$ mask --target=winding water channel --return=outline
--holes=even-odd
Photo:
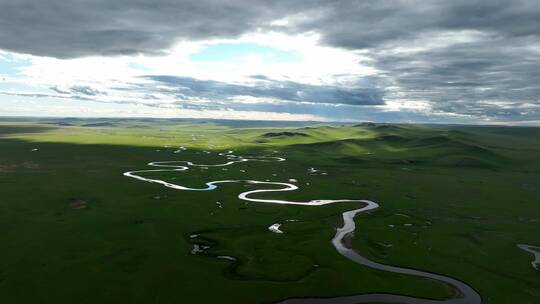
[[[157,179],[143,177],[141,174],[156,172],[166,172],[185,171],[192,167],[222,167],[249,161],[272,162],[281,162],[287,160],[280,157],[263,156],[259,157],[245,157],[234,155],[232,151],[218,154],[229,160],[225,163],[212,165],[202,164],[196,164],[189,161],[158,161],[147,164],[152,167],[167,168],[163,169],[142,170],[125,172],[124,176],[147,182],[154,183],[178,190],[199,191],[208,191],[216,189],[219,184],[230,183],[241,183],[261,185],[276,185],[282,187],[275,189],[259,189],[243,192],[238,195],[239,199],[252,202],[278,204],[287,204],[309,206],[319,206],[347,202],[356,202],[363,205],[359,208],[342,213],[343,221],[343,226],[338,228],[332,240],[332,244],[340,254],[354,262],[371,268],[394,273],[403,274],[435,280],[446,284],[454,290],[454,295],[451,299],[437,300],[420,298],[395,294],[375,293],[329,298],[291,298],[276,303],[285,304],[341,304],[374,303],[428,304],[482,304],[481,296],[471,287],[465,283],[453,278],[443,275],[414,269],[382,264],[368,259],[346,245],[344,239],[352,234],[356,228],[354,218],[357,214],[376,209],[380,206],[373,201],[357,199],[341,199],[335,200],[319,199],[307,201],[293,201],[274,199],[264,199],[254,198],[249,196],[258,193],[292,191],[297,190],[299,186],[289,183],[252,180],[224,180],[212,181],[205,183],[206,187],[202,188],[192,188]]]
[[[525,251],[530,253],[534,256],[534,260],[530,263],[534,270],[540,271],[540,247],[526,244],[518,244],[517,247]]]

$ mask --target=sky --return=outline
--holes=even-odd
[[[341,0],[332,1],[310,0],[295,1],[273,0],[152,0],[0,0],[0,116],[209,118],[271,120],[360,121],[388,122],[540,125],[540,0]]]

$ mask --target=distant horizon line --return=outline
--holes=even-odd
[[[93,119],[100,120],[187,120],[210,121],[237,121],[260,122],[293,123],[303,123],[307,124],[311,123],[328,124],[377,124],[412,125],[428,125],[451,126],[466,126],[489,127],[527,127],[536,128],[540,127],[540,121],[497,122],[489,123],[484,122],[476,124],[468,123],[430,122],[407,122],[375,121],[360,120],[356,121],[346,120],[342,121],[334,120],[290,120],[266,119],[218,118],[204,117],[206,118],[196,117],[155,117],[133,116],[126,117],[118,116],[42,116],[22,115],[18,116],[10,115],[4,115],[0,114],[0,121],[10,119],[16,120],[17,119],[45,119],[49,120],[72,119],[89,120]]]

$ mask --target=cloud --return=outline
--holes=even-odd
[[[376,48],[397,40],[412,39],[420,33],[447,31],[476,30],[507,38],[540,36],[540,2],[533,0],[456,0],[452,1],[436,0],[427,1],[415,0],[357,0],[329,1],[314,0],[294,1],[239,0],[229,1],[211,0],[189,1],[165,0],[117,0],[113,2],[106,0],[73,0],[68,3],[60,0],[37,1],[29,0],[0,0],[0,48],[21,53],[67,58],[94,55],[161,54],[177,42],[183,40],[202,40],[216,38],[235,38],[242,34],[262,30],[270,30],[290,32],[318,32],[326,44],[355,50]]]
[[[475,30],[501,36],[506,38],[540,36],[540,2],[533,0],[517,0],[513,1],[495,0],[456,0],[452,1],[438,0],[423,1],[419,0],[371,0],[363,1],[347,0],[330,2],[320,8],[322,12],[315,18],[302,18],[296,22],[280,27],[293,31],[309,31],[313,30],[321,33],[324,41],[331,45],[354,49],[377,48],[384,44],[400,40],[414,39],[420,34],[447,31]]]
[[[382,1],[353,1],[335,2],[319,19],[305,19],[289,28],[294,31],[318,30],[325,44],[355,50],[364,50],[374,60],[373,66],[392,81],[392,88],[387,88],[386,99],[392,101],[392,94],[396,99],[429,100],[433,111],[468,115],[488,120],[529,120],[540,119],[540,2],[532,0],[502,1],[473,1],[467,0],[445,1]]]
[[[44,93],[40,92],[36,92],[16,91],[0,90],[0,95],[15,96],[21,97],[40,98],[48,98],[46,99],[53,98],[61,99],[76,100],[85,100],[92,101],[97,100],[91,97],[95,95],[81,94],[77,94],[77,92],[69,92],[58,90],[54,88],[50,89],[60,94],[53,94],[44,92]]]
[[[237,97],[246,96],[257,98],[263,98],[287,101],[318,103],[344,104],[357,105],[380,105],[384,104],[383,96],[384,94],[382,90],[377,88],[347,87],[341,87],[329,85],[316,85],[304,84],[292,81],[284,81],[274,80],[257,75],[252,78],[259,80],[250,85],[242,84],[234,84],[211,80],[201,80],[189,77],[182,77],[162,75],[143,76],[143,78],[166,85],[166,87],[161,89],[161,93],[173,94],[182,98],[190,97],[203,98],[214,100],[224,100]],[[150,86],[146,86],[147,89],[151,89],[157,85],[154,84]]]
[[[89,86],[83,86],[77,85],[79,86],[72,86],[68,88],[63,88],[56,86],[51,87],[50,89],[58,93],[63,94],[83,95],[90,96],[107,95],[107,92],[103,92],[99,90],[93,88]]]
[[[496,37],[477,41],[463,42],[411,52],[394,53],[388,48],[380,48],[378,54],[373,55],[376,60],[376,66],[395,81],[393,92],[388,92],[387,98],[392,99],[392,94],[396,93],[398,98],[405,96],[409,99],[418,100],[429,100],[434,110],[475,116],[480,118],[512,120],[527,119],[538,119],[540,115],[540,51],[532,47],[535,43],[531,37],[504,38]]]
[[[175,43],[181,40],[195,40],[215,38],[232,38],[248,31],[252,31],[291,11],[297,11],[302,6],[289,1],[206,0],[192,1],[162,0],[149,1],[143,0],[95,0],[91,1],[81,0],[73,0],[68,2],[61,0],[36,1],[32,0],[0,0],[0,48],[20,53],[61,58],[68,58],[97,55],[105,55],[162,54]]]
[[[161,95],[177,100],[206,99],[223,106],[222,101],[244,96],[309,104],[342,104],[363,107],[367,105],[428,104],[425,109],[436,115],[444,113],[499,121],[540,120],[540,2],[536,0],[429,0],[355,0],[327,1],[315,0],[293,1],[236,0],[232,1],[207,0],[193,1],[157,0],[150,2],[142,0],[126,0],[64,1],[0,0],[0,49],[21,53],[60,58],[146,54],[159,56],[167,53],[180,42],[228,38],[234,39],[247,34],[272,32],[290,35],[318,36],[318,44],[348,51],[373,69],[373,81],[355,82],[366,75],[346,75],[353,83],[339,84],[338,75],[327,76],[333,80],[317,84],[299,79],[281,80],[257,70],[252,70],[252,82],[248,84],[203,79],[198,75],[177,76],[166,72],[143,78],[151,83],[131,87],[133,91],[142,90],[149,99],[160,100]],[[68,93],[78,96],[96,97],[103,92],[82,88],[66,88]],[[333,62],[332,56],[321,56],[320,62]]]

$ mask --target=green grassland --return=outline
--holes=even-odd
[[[239,155],[272,155],[288,158],[280,163],[245,162],[222,168],[193,168],[186,172],[146,174],[190,186],[202,187],[206,181],[223,179],[298,180],[299,191],[257,196],[290,199],[372,199],[381,205],[380,209],[358,216],[352,246],[363,255],[378,262],[426,270],[459,278],[479,291],[485,303],[538,303],[540,296],[540,274],[531,267],[532,255],[516,247],[519,242],[540,246],[540,128],[460,126],[288,123],[182,120],[13,119],[0,122],[0,303],[270,303],[290,297],[338,296],[374,292],[396,293],[439,299],[451,297],[451,290],[440,282],[370,269],[356,264],[338,254],[330,243],[342,213],[358,206],[352,203],[313,207],[248,203],[238,199],[237,194],[257,186],[230,183],[210,192],[180,191],[123,177],[125,171],[150,169],[148,161],[186,160],[214,165],[226,160],[215,153],[232,149]],[[274,234],[267,229],[272,223],[283,222],[284,234]],[[192,254],[193,244],[211,246],[204,254]],[[322,169],[326,174],[310,174],[308,168]],[[216,258],[221,255],[234,256],[237,262]],[[181,145],[188,150],[173,153]]]

